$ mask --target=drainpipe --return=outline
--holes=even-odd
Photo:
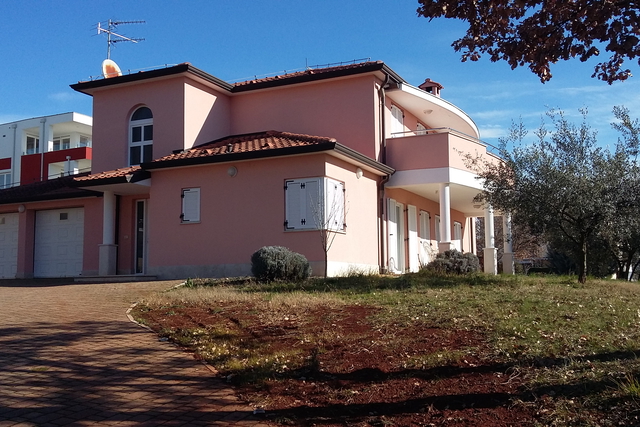
[[[384,273],[388,272],[388,268],[386,255],[387,251],[387,234],[384,195],[384,187],[391,177],[387,174],[378,184],[378,194],[379,200],[378,207],[379,229],[379,252],[380,272]],[[380,150],[381,148],[380,159],[381,163],[386,164],[386,137],[385,116],[384,112],[386,99],[385,89],[388,85],[390,78],[387,73],[384,81],[378,90],[379,98],[379,118],[380,122],[379,126]]]

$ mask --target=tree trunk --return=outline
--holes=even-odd
[[[578,279],[579,283],[583,284],[586,283],[587,273],[587,242],[584,238],[581,243],[581,247],[579,252],[579,256],[578,271],[579,269]]]

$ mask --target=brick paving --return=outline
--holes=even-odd
[[[129,321],[125,313],[131,304],[148,293],[169,288],[180,282],[157,282],[94,284],[71,284],[67,282],[34,280],[30,281],[0,281],[0,426],[185,426],[242,426],[265,427],[269,424],[252,416],[252,409],[239,401],[230,387],[214,375],[208,368],[168,342],[160,342],[154,334]]]

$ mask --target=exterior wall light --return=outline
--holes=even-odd
[[[23,206],[22,204],[18,206],[18,212],[20,213],[24,213],[26,209],[24,205]]]
[[[227,170],[227,174],[231,177],[233,177],[237,175],[238,171],[236,167],[234,166],[230,166]]]
[[[363,170],[361,168],[357,168],[356,171],[356,176],[359,180],[363,175]]]

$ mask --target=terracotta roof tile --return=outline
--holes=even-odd
[[[384,65],[383,61],[370,61],[322,68],[311,68],[301,71],[283,74],[284,75],[279,75],[244,81],[233,84],[234,89],[246,86],[275,82],[293,79],[305,76],[321,75],[345,71],[352,71],[369,67],[373,65]]]
[[[114,178],[124,177],[129,174],[131,174],[142,169],[139,165],[138,166],[134,166],[108,171],[98,173],[84,176],[76,177],[74,181],[82,182],[105,179]]]
[[[253,153],[287,148],[311,146],[329,143],[336,143],[335,138],[322,137],[275,131],[274,130],[264,132],[233,136],[227,137],[197,146],[188,150],[179,152],[154,160],[153,163],[163,162],[176,160],[202,158],[206,157],[221,156],[229,154]]]

